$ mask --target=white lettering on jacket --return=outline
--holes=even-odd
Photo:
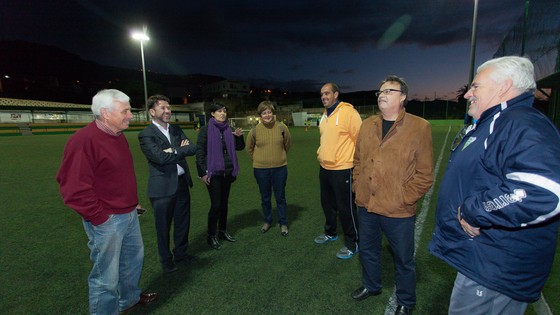
[[[525,190],[521,189],[516,189],[510,194],[505,194],[493,199],[493,200],[482,203],[486,211],[489,212],[502,209],[512,203],[517,202],[522,202],[522,199],[527,196]]]

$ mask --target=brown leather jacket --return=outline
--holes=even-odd
[[[432,136],[431,127],[427,121],[419,117],[407,113],[402,109],[396,121],[382,140],[382,116],[376,115],[364,120],[358,136],[354,158],[353,185],[357,206],[368,208],[368,211],[388,217],[401,218],[410,217],[416,214],[416,203],[429,189],[433,182]]]

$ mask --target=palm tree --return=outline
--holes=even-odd
[[[468,91],[469,89],[467,84],[466,84],[460,88],[456,91],[457,95],[456,93],[457,100],[459,103],[464,102],[462,103],[466,103],[466,101],[464,97]]]
[[[467,109],[467,101],[464,97],[469,90],[468,84],[466,84],[457,90],[457,95],[456,93],[458,104],[459,104],[459,108],[462,108]],[[463,113],[464,117],[464,121],[465,125],[469,124],[471,120],[469,116],[465,113]]]

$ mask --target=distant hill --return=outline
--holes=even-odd
[[[19,98],[87,104],[91,103],[92,96],[99,90],[105,88],[114,88],[122,90],[130,96],[132,107],[143,108],[144,98],[142,75],[139,70],[128,69],[102,65],[83,59],[79,56],[56,47],[20,41],[0,41],[0,97]],[[148,95],[159,93],[169,96],[173,104],[182,104],[188,95],[189,102],[203,101],[202,86],[227,79],[223,77],[200,74],[176,75],[148,72]],[[412,100],[407,104],[407,111],[422,116],[444,118],[461,118],[464,113],[465,105],[454,102],[436,100],[428,102],[424,101]],[[316,91],[303,91],[293,92],[277,89],[267,95],[272,100],[287,104],[301,103],[304,108],[322,107],[318,87]],[[358,91],[341,94],[340,99],[356,106],[371,106],[378,103],[373,91]],[[245,102],[248,107],[253,108],[263,99],[258,94]],[[252,86],[253,90],[257,91],[262,88]]]
[[[0,41],[0,73],[1,77],[0,92],[0,97],[27,98],[52,101],[75,102],[89,104],[92,96],[99,90],[105,88],[114,88],[121,89],[131,96],[133,104],[143,104],[143,84],[141,72],[137,70],[127,69],[102,65],[83,59],[79,56],[53,46],[31,43],[23,41]],[[161,93],[166,94],[166,87],[170,87],[174,90],[188,91],[192,98],[201,97],[200,86],[226,79],[222,77],[200,74],[192,74],[183,76],[149,72],[148,78],[148,94]],[[166,95],[180,99],[186,95]]]
[[[71,79],[79,78],[93,69],[104,67],[82,59],[77,55],[75,55],[53,46],[40,45],[22,41],[0,41],[0,72],[15,75],[59,76],[60,78]]]

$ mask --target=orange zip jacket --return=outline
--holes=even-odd
[[[361,117],[351,104],[344,102],[340,102],[328,118],[325,109],[319,125],[320,133],[320,145],[317,151],[318,160],[321,166],[328,170],[341,170],[353,168],[353,160],[355,149],[356,140],[362,123]]]

